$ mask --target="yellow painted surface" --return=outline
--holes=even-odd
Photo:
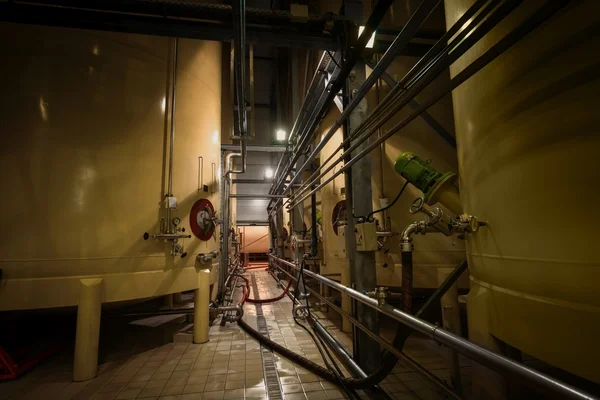
[[[490,224],[473,235],[469,235],[467,251],[473,286],[469,299],[469,326],[478,341],[486,342],[485,334],[491,334],[517,348],[549,363],[599,383],[600,371],[597,365],[600,353],[597,341],[600,336],[600,254],[594,246],[600,220],[595,207],[600,201],[600,192],[595,187],[600,171],[597,153],[600,148],[600,97],[600,78],[600,37],[595,34],[600,19],[595,2],[586,1],[573,3],[453,92],[457,129],[461,195],[464,211]],[[455,75],[514,26],[536,10],[543,1],[531,1],[522,6],[452,67],[451,74]],[[445,1],[448,24],[453,23],[473,1],[469,0]]]
[[[161,206],[166,186],[168,115],[168,84],[169,52],[173,42],[168,38],[20,25],[0,24],[0,52],[3,56],[0,71],[3,146],[0,150],[0,179],[7,190],[0,198],[0,221],[6,228],[0,234],[0,266],[5,274],[0,286],[0,310],[70,306],[78,304],[80,278],[104,278],[103,303],[143,298],[197,288],[195,255],[218,249],[218,231],[208,243],[194,238],[181,241],[188,253],[185,259],[170,256],[170,243],[142,239],[143,232],[158,233],[160,219],[165,213]],[[178,70],[175,149],[173,191],[180,203],[172,215],[181,218],[183,227],[189,232],[189,211],[196,200],[207,196],[218,210],[218,188],[214,178],[218,176],[221,114],[221,43],[181,39]],[[198,192],[199,173],[210,192]],[[199,156],[204,157],[204,169],[199,166]],[[213,268],[213,282],[218,268]]]
[[[194,307],[194,317],[193,342],[199,344],[209,342],[209,309],[210,295],[209,291],[210,281],[210,271],[207,269],[203,269],[198,272],[198,289],[195,290]]]
[[[77,322],[73,372],[73,380],[77,382],[91,379],[96,377],[98,368],[98,354],[100,327],[103,284],[103,279],[99,278],[92,279],[80,279],[80,294],[77,315]]]

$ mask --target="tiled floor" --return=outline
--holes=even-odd
[[[70,363],[51,360],[18,380],[0,384],[0,399],[89,399],[106,400],[139,398],[172,400],[197,399],[267,399],[260,345],[233,323],[222,327],[217,323],[210,330],[210,341],[202,345],[179,342],[160,345],[138,351],[102,364],[98,377],[88,382],[78,383],[70,381]],[[292,317],[292,301],[286,297],[279,302],[261,305],[271,339],[321,365],[325,364],[313,342],[306,332],[296,325]],[[306,399],[311,400],[347,398],[339,388],[280,356],[275,354],[276,367],[284,400]],[[393,399],[442,399],[435,388],[410,369],[399,363],[393,372],[380,385]],[[448,379],[447,363],[440,351],[423,339],[410,338],[406,346],[406,352],[443,379]],[[260,299],[274,297],[282,293],[273,278],[262,270],[248,271],[256,276]],[[347,347],[351,349],[351,338],[338,329],[338,319],[329,319],[323,313],[315,311],[324,326]],[[257,318],[255,305],[246,303],[244,319],[256,329]],[[144,342],[144,335],[140,334],[132,340]]]

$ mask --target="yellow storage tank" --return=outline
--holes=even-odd
[[[600,177],[600,112],[600,37],[597,33],[600,16],[595,1],[580,1],[571,3],[453,92],[462,202],[465,212],[487,222],[488,226],[467,237],[467,249],[471,278],[471,290],[468,300],[470,338],[494,348],[496,338],[557,367],[599,383],[600,335],[600,254],[595,247],[600,219],[596,206],[600,203],[600,191],[595,187]],[[528,16],[536,12],[543,1],[527,1],[450,68],[453,76]],[[448,27],[454,23],[474,1],[470,0],[447,0],[445,4]]]
[[[162,205],[166,190],[169,124],[169,83],[173,39],[136,35],[6,24],[0,24],[0,86],[3,92],[0,98],[2,146],[0,150],[0,180],[4,188],[0,201],[2,229],[0,233],[0,266],[3,276],[0,282],[0,311],[73,306],[80,302],[80,280],[84,278],[103,278],[101,298],[103,303],[144,298],[197,288],[195,254],[218,250],[218,231],[206,242],[194,237],[180,241],[188,257],[171,256],[171,243],[143,239],[144,232],[157,233],[166,209]],[[218,208],[218,189],[221,110],[221,43],[181,39],[179,43],[176,98],[173,191],[179,202],[171,217],[178,217],[186,233],[190,233],[189,212],[196,201],[206,197]]]

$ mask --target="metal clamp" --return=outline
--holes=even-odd
[[[364,293],[368,296],[377,300],[379,306],[387,305],[387,301],[390,295],[390,292],[388,287],[377,287],[372,291]]]

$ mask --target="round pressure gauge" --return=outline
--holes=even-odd
[[[177,226],[180,225],[181,221],[182,220],[178,217],[174,217],[172,221],[173,225]]]

